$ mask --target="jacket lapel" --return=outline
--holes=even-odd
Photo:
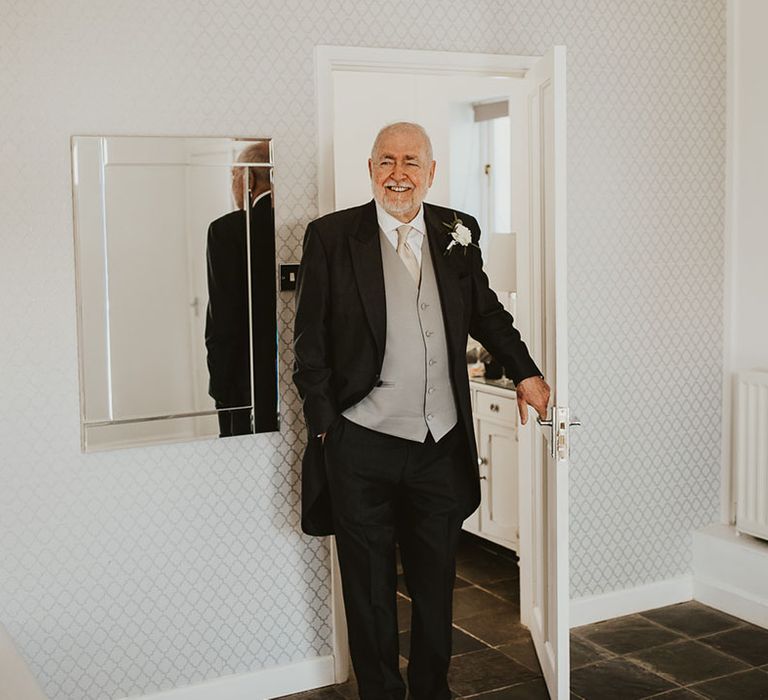
[[[349,241],[353,268],[363,306],[377,347],[379,364],[383,361],[386,335],[386,303],[384,279],[375,202],[371,201],[363,207],[357,230],[350,236]],[[460,288],[458,275],[445,251],[448,241],[447,231],[437,213],[430,204],[424,203],[424,211],[428,242],[435,272],[449,347],[452,352],[459,352],[463,358],[462,335],[462,318],[464,302]]]
[[[460,353],[463,358],[466,350],[462,345],[467,341],[463,339],[462,319],[464,303],[459,283],[459,277],[450,260],[450,255],[445,255],[445,250],[449,240],[447,234],[448,230],[444,225],[439,215],[429,203],[423,203],[427,236],[438,286],[449,349]]]
[[[380,365],[383,360],[386,328],[386,305],[384,279],[379,236],[379,229],[374,199],[363,206],[358,228],[349,238],[352,263],[362,303],[377,347]]]

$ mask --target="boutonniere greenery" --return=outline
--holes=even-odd
[[[469,245],[479,248],[481,246],[471,241],[471,232],[469,228],[464,225],[461,219],[460,220],[454,211],[454,219],[451,223],[446,222],[442,222],[449,230],[452,239],[444,251],[444,255],[449,253],[455,245],[459,245],[463,247],[465,256]]]

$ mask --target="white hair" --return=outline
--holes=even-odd
[[[404,121],[398,121],[386,125],[379,130],[373,143],[371,151],[371,158],[375,160],[375,156],[383,137],[393,132],[409,130],[418,132],[425,144],[427,155],[427,162],[430,163],[433,159],[433,153],[431,141],[424,127],[417,123]]]

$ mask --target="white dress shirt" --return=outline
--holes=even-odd
[[[408,234],[407,242],[420,266],[422,257],[421,248],[426,231],[423,208],[423,203],[414,218],[407,224],[412,227]],[[390,215],[380,205],[375,201],[378,223],[381,230],[392,245],[397,250],[398,237],[397,228],[403,224],[403,222]]]
[[[266,196],[271,194],[271,189],[267,189],[259,195],[254,199],[251,205],[251,207],[255,207],[256,203],[260,200]]]

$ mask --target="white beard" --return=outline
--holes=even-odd
[[[423,196],[419,199],[419,194],[416,189],[409,189],[410,197],[401,199],[397,202],[397,194],[391,199],[385,196],[387,191],[385,186],[385,195],[381,200],[377,195],[375,187],[372,182],[372,188],[375,199],[382,208],[390,215],[395,216],[406,213],[413,209],[418,209],[423,200]]]

